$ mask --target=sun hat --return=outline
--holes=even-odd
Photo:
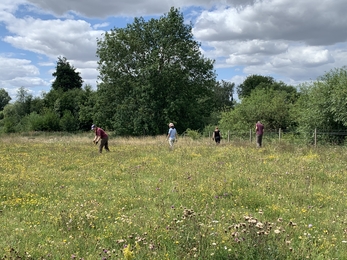
[[[94,124],[91,126],[91,130],[94,130],[96,126]]]

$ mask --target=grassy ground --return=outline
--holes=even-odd
[[[57,136],[2,137],[0,141],[0,259],[86,259],[282,259],[346,259],[347,255],[346,156],[346,147],[312,147],[294,146],[281,142],[265,143],[263,148],[257,150],[254,143],[233,141],[217,146],[209,140],[194,141],[180,138],[173,151],[169,150],[165,137],[129,139],[112,138],[110,142],[111,153],[99,154],[92,142],[93,135],[75,136]]]

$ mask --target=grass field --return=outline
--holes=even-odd
[[[1,137],[0,145],[0,259],[179,259],[347,259],[347,213],[346,190],[347,176],[346,147],[326,147],[294,146],[284,143],[266,142],[260,150],[248,142],[231,142],[217,146],[208,139],[196,141],[181,138],[173,151],[169,150],[165,137],[130,139],[112,138],[110,142],[111,153],[98,154],[97,147],[92,144],[93,135],[81,136],[25,136]]]

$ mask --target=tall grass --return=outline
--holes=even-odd
[[[248,142],[237,141],[217,146],[211,141],[206,139],[195,141],[188,138],[180,139],[172,152],[164,136],[153,138],[112,138],[110,144],[111,153],[99,154],[90,135],[70,136],[57,135],[47,136],[22,136],[3,137],[0,141],[0,259],[217,259],[347,259],[346,171],[345,147],[328,147],[293,146],[284,142],[265,143],[263,148],[259,149]]]

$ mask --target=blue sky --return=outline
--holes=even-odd
[[[157,18],[168,12],[172,6],[179,8],[184,15],[186,23],[192,22],[194,38],[201,43],[203,56],[216,60],[215,69],[219,79],[240,84],[249,75],[256,74],[273,77],[277,80],[294,85],[315,80],[329,70],[345,66],[347,62],[347,5],[345,0],[322,0],[318,3],[312,0],[225,0],[221,1],[207,0],[131,0],[123,1],[105,0],[101,1],[91,0],[72,1],[68,0],[1,0],[0,7],[0,88],[4,88],[14,99],[19,88],[23,87],[36,97],[50,90],[57,58],[62,55],[80,72],[85,84],[89,84],[96,88],[98,76],[96,50],[96,39],[101,37],[102,33],[115,27],[125,27],[127,23],[132,23],[134,17]]]

